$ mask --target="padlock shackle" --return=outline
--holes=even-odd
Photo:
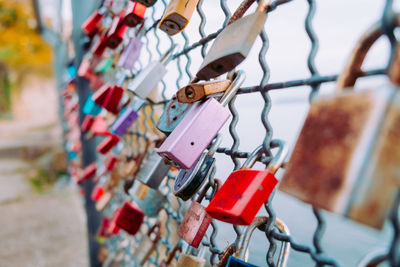
[[[367,32],[359,39],[356,46],[353,50],[349,60],[340,76],[337,79],[337,91],[339,92],[346,88],[353,87],[355,84],[357,79],[361,76],[362,72],[361,68],[365,58],[370,49],[377,40],[384,34],[382,24],[382,22],[378,22],[371,26]],[[394,23],[398,27],[400,27],[400,15],[396,14]]]
[[[253,167],[253,166],[258,159],[262,156],[263,150],[263,145],[260,145],[251,153],[242,166],[241,169],[245,169]]]
[[[221,134],[218,134],[212,143],[209,149],[208,148],[208,153],[207,153],[210,157],[214,157],[212,156],[214,155],[221,144],[223,137]]]
[[[165,66],[171,61],[173,57],[174,51],[178,49],[179,46],[178,45],[174,43],[175,44],[172,44],[171,48],[167,50],[167,52],[161,57],[160,62],[162,64]]]
[[[279,147],[279,151],[277,153],[270,162],[267,167],[267,171],[268,169],[271,173],[275,174],[279,168],[283,165],[284,161],[286,158],[288,154],[289,148],[287,144],[282,140],[276,139],[271,141],[271,146],[272,148],[277,147]]]
[[[383,248],[379,248],[369,252],[358,262],[357,267],[373,266],[377,266],[382,263],[388,260],[388,253],[387,249]]]
[[[181,253],[182,249],[182,245],[180,241],[178,241],[178,242],[168,254],[166,261],[165,260],[166,265],[168,265],[169,266],[175,257],[176,254],[179,250]]]
[[[224,106],[228,105],[231,100],[233,99],[237,92],[240,88],[244,81],[246,77],[245,72],[242,70],[238,70],[240,71],[236,72],[236,76],[219,101],[222,106]]]
[[[216,192],[218,191],[222,184],[222,182],[218,179],[214,179],[214,184],[208,183],[206,184],[199,194],[198,199],[197,197],[196,202],[198,202],[200,204],[206,195],[208,190],[216,183]]]
[[[252,224],[245,228],[245,232],[239,236],[238,244],[237,248],[235,252],[235,257],[244,260],[246,256],[246,252],[248,249],[251,237],[255,229],[261,226],[266,224],[270,218],[265,216],[260,216],[262,217],[257,217],[253,220]],[[283,242],[279,255],[278,261],[276,266],[281,267],[286,266],[287,260],[289,256],[290,250],[290,242]],[[290,234],[289,230],[286,224],[281,220],[277,218],[275,221],[276,226],[281,233],[288,235]]]
[[[227,26],[231,24],[239,19],[243,17],[243,16],[256,0],[243,0],[235,11],[234,13],[229,20],[227,24]],[[258,2],[258,6],[256,11],[266,12],[267,9],[270,4],[270,1],[263,0],[259,0]]]

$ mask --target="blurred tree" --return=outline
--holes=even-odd
[[[10,93],[11,87],[18,89],[22,83],[25,75],[29,73],[33,73],[47,76],[51,75],[51,71],[52,51],[51,46],[47,44],[35,30],[35,21],[30,0],[0,0],[0,112],[9,110],[11,98]],[[9,75],[13,75],[12,84],[10,85]]]

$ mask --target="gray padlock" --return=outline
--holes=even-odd
[[[165,163],[161,156],[160,156],[154,151],[150,153],[147,159],[143,164],[141,169],[137,175],[137,179],[144,184],[152,188],[157,190],[167,174],[170,168],[170,166]]]

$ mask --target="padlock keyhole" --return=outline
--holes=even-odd
[[[193,146],[194,146],[194,142],[189,143]]]

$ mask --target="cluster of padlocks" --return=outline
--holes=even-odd
[[[261,145],[249,154],[241,168],[232,172],[224,183],[214,177],[216,165],[214,157],[224,136],[219,132],[232,115],[227,106],[240,89],[245,79],[245,70],[240,70],[240,64],[248,55],[266,20],[269,2],[244,0],[212,44],[199,67],[195,78],[167,101],[157,86],[167,72],[167,65],[179,51],[174,43],[162,57],[143,66],[137,67],[143,45],[142,38],[148,32],[145,26],[145,12],[157,1],[117,1],[107,0],[82,25],[89,50],[77,70],[76,76],[87,78],[93,92],[86,100],[82,110],[85,115],[83,122],[78,124],[78,104],[74,82],[75,71],[70,71],[71,80],[63,92],[65,118],[69,125],[69,171],[79,185],[91,179],[96,185],[90,195],[98,210],[104,214],[98,234],[98,242],[103,243],[104,266],[207,266],[211,263],[220,266],[255,266],[247,262],[249,240],[255,229],[271,223],[281,236],[289,236],[289,229],[279,218],[256,217],[262,206],[272,198],[278,189],[318,208],[340,214],[360,223],[377,228],[381,228],[393,204],[400,185],[400,150],[397,145],[400,138],[398,94],[396,88],[400,83],[400,64],[398,54],[394,56],[388,71],[389,82],[381,88],[364,90],[353,90],[357,78],[362,75],[361,65],[369,49],[383,33],[381,25],[377,23],[361,38],[337,84],[338,90],[333,95],[316,98],[313,102],[290,159],[285,162],[289,149],[284,141],[276,139],[270,142],[269,147],[278,151],[273,155]],[[171,0],[156,26],[170,36],[183,32],[200,0]],[[246,226],[238,238],[225,249],[219,250],[207,236],[214,219],[236,226]],[[79,170],[80,129],[88,140],[96,137],[101,140],[97,146],[98,160]],[[288,238],[282,245],[277,261],[277,266],[285,266],[289,257],[290,243]],[[264,170],[251,169],[255,162],[265,158],[269,160]],[[280,182],[274,174],[285,163],[285,172]],[[255,12],[245,16],[246,11],[253,3],[258,5]],[[204,199],[210,200],[207,206],[201,205]]]

